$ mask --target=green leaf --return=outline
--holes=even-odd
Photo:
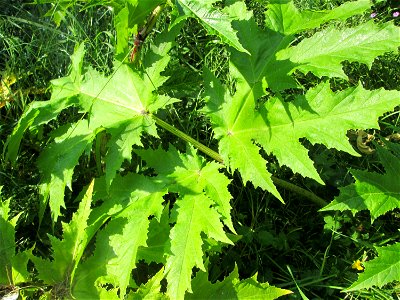
[[[185,298],[190,299],[266,299],[270,300],[293,293],[291,291],[271,286],[267,283],[260,283],[256,280],[257,275],[245,280],[240,280],[237,267],[236,265],[235,268],[231,274],[222,281],[218,281],[213,284],[208,281],[208,274],[205,272],[199,271],[196,275],[192,282],[193,288],[193,294],[187,293]]]
[[[70,128],[68,132],[60,137],[48,148],[41,154],[38,164],[42,166],[43,179],[40,190],[42,195],[42,199],[40,204],[39,219],[42,219],[49,197],[53,219],[55,222],[60,214],[60,207],[64,207],[64,192],[65,186],[71,186],[71,181],[73,169],[82,153],[93,138],[92,134],[88,127],[87,123],[83,121],[78,123]],[[29,128],[34,129],[41,125],[45,124],[54,119],[65,109],[71,106],[77,106],[79,103],[79,98],[77,98],[82,80],[82,63],[85,52],[83,44],[77,46],[74,53],[71,57],[71,67],[70,74],[66,77],[52,81],[53,94],[50,100],[31,103],[28,108],[23,114],[12,134],[8,139],[6,145],[8,159],[15,162],[17,155],[19,146],[24,133]]]
[[[93,256],[83,263],[78,269],[73,293],[77,297],[89,297],[89,295],[98,295],[100,288],[99,284],[112,284],[116,289],[120,289],[119,293],[121,298],[125,295],[126,289],[129,285],[132,270],[138,261],[138,255],[139,247],[145,247],[150,223],[149,217],[153,216],[159,221],[163,209],[162,202],[165,200],[161,197],[166,193],[166,189],[162,185],[142,176],[131,174],[124,177],[116,177],[111,186],[108,195],[95,195],[102,198],[103,204],[94,210],[89,220],[92,224],[88,231],[93,232],[100,227],[111,217],[106,228],[102,233],[97,235],[96,244],[96,249]],[[84,290],[86,285],[94,286],[88,291]],[[100,267],[98,261],[102,262]]]
[[[122,61],[128,54],[130,50],[129,47],[129,39],[132,35],[132,31],[129,27],[129,8],[133,6],[126,4],[126,6],[121,9],[115,10],[114,25],[116,32],[116,40],[117,40],[115,49],[116,57]]]
[[[169,52],[172,47],[176,45],[175,38],[179,33],[183,25],[182,25],[176,26],[157,35],[143,59],[143,65],[146,71],[144,79],[145,81],[145,85],[152,86],[155,88],[161,87],[166,81],[169,77],[160,74],[165,70],[171,58]],[[177,99],[169,99],[169,101],[177,101]]]
[[[150,85],[145,85],[144,78],[145,75],[134,71],[126,64],[116,64],[115,71],[110,77],[106,77],[94,70],[90,70],[85,74],[85,78],[80,90],[80,103],[85,110],[89,112],[90,126],[96,128],[102,126],[106,128],[111,127],[123,121],[129,120],[135,117],[147,117],[148,112],[152,112],[155,105],[157,105],[157,96],[152,94],[154,87]]]
[[[112,137],[108,142],[108,150],[107,154],[105,158],[106,166],[106,171],[105,173],[107,186],[109,186],[116,175],[116,170],[120,169],[121,163],[125,160],[130,161],[132,156],[132,145],[142,145],[140,137],[141,132],[146,123],[144,123],[142,117],[136,117],[124,122],[119,123],[118,125],[113,128],[109,129]]]
[[[82,119],[70,128],[68,132],[60,137],[41,154],[38,164],[43,174],[43,178],[40,191],[43,196],[40,209],[40,219],[49,199],[53,220],[57,220],[60,213],[60,207],[64,207],[64,192],[65,186],[71,186],[73,170],[81,155],[91,144],[96,132],[105,129],[113,135],[108,144],[109,150],[106,156],[106,184],[110,185],[124,159],[130,159],[131,148],[134,144],[141,145],[140,138],[143,131],[157,137],[156,127],[149,115],[177,100],[153,92],[166,80],[160,73],[168,63],[169,59],[167,53],[172,46],[172,41],[175,33],[169,32],[161,36],[146,62],[149,72],[155,77],[153,83],[146,73],[132,70],[127,64],[116,64],[114,73],[107,77],[90,68],[82,77],[81,72],[82,58],[84,54],[83,45],[80,46],[72,59],[72,67],[71,74],[67,77],[54,82],[54,91],[51,100],[46,102],[35,102],[22,118],[17,128],[8,143],[10,156],[15,157],[17,147],[25,130],[30,126],[37,126],[53,119],[65,108],[72,105],[80,106],[88,114],[88,119]]]
[[[116,70],[109,78],[104,76],[93,70],[91,70],[85,74],[86,81],[82,84],[80,92],[81,104],[89,114],[90,128],[105,128],[114,136],[109,142],[109,152],[106,157],[107,184],[109,185],[111,182],[124,159],[130,160],[130,153],[133,145],[141,145],[140,138],[142,133],[146,132],[151,135],[157,137],[156,127],[154,123],[150,118],[150,114],[176,101],[175,99],[155,94],[154,91],[158,86],[153,84],[162,84],[163,82],[158,74],[159,80],[153,83],[148,79],[147,74],[133,71],[128,65],[124,64],[116,65]],[[162,68],[154,66],[158,62],[154,60],[151,69],[152,73],[161,72]],[[167,62],[164,57],[159,56],[162,65],[165,66]]]
[[[127,2],[131,5],[133,4],[134,9],[130,9],[130,27],[132,27],[132,24],[142,24],[146,19],[149,14],[159,5],[165,2],[166,1],[160,0],[128,0]]]
[[[55,3],[54,2],[56,1],[52,0],[42,0],[38,3],[41,4],[50,3],[52,7],[46,12],[45,16],[50,17],[52,18],[57,27],[59,27],[62,21],[64,21],[65,17],[67,13],[68,9],[74,5],[74,2],[73,2],[69,0],[60,0]]]
[[[254,116],[255,100],[253,91],[244,80],[238,79],[236,81],[238,85],[237,92],[233,98],[227,90],[223,96],[222,93],[223,88],[219,81],[208,73],[210,82],[206,85],[206,93],[208,96],[207,108],[209,117],[214,125],[213,128],[217,138],[220,139],[219,146],[220,155],[224,158],[224,163],[234,171],[235,169],[239,170],[244,181],[250,181],[256,186],[258,186],[270,192],[283,202],[272,181],[271,176],[266,169],[266,162],[259,153],[259,148],[253,144],[252,138],[247,139],[249,132],[247,128],[242,131],[242,127],[246,127],[251,126],[251,121]],[[217,93],[214,92],[215,89],[220,91]]]
[[[76,47],[74,54],[71,57],[71,67],[70,74],[66,77],[58,79],[52,81],[52,86],[53,92],[50,100],[46,101],[34,102],[30,104],[21,117],[11,136],[7,140],[4,151],[8,150],[5,157],[15,163],[17,156],[20,143],[24,133],[29,127],[33,129],[54,119],[61,113],[61,111],[73,105],[76,105],[78,99],[74,96],[78,95],[81,78],[82,61],[85,53],[83,43]]]
[[[28,262],[30,258],[32,255],[32,251],[33,250],[29,249],[24,251],[16,253],[14,257],[12,259],[12,284],[16,285],[22,283],[26,283],[31,278],[31,274],[28,270]]]
[[[40,191],[43,196],[40,206],[39,217],[41,221],[48,201],[49,201],[53,222],[57,220],[60,214],[60,206],[65,208],[64,199],[64,192],[66,185],[72,190],[71,186],[74,167],[76,166],[80,157],[85,150],[90,149],[91,144],[96,134],[89,128],[86,120],[81,121],[72,125],[66,133],[59,137],[42,152],[38,160],[38,165],[42,172],[42,182],[40,187]]]
[[[16,253],[15,232],[15,227],[19,217],[17,214],[14,218],[10,219],[10,200],[1,201],[1,188],[0,186],[0,285],[15,285],[19,283],[27,281],[30,275],[27,269],[28,262],[31,251],[27,250],[22,252]]]
[[[149,217],[161,214],[162,208],[163,197],[164,192],[162,192],[152,194],[149,197],[140,199],[132,204],[111,221],[111,223],[115,222],[122,227],[122,232],[109,236],[109,245],[112,247],[116,257],[107,262],[107,278],[111,278],[115,279],[111,283],[115,284],[120,287],[120,296],[122,300],[126,292],[131,276],[132,269],[135,268],[137,261],[138,263],[137,255],[139,247],[148,245],[146,243],[149,225]],[[125,225],[121,226],[122,224],[120,218],[124,218],[127,220]]]
[[[15,232],[15,227],[18,217],[11,220],[9,220],[10,207],[9,209],[10,200],[5,201],[0,201],[0,267],[0,283],[5,285],[11,284],[10,279],[11,279],[10,275],[12,274],[12,260],[15,254],[15,238],[14,240]]]
[[[350,185],[340,189],[340,195],[333,200],[330,204],[324,207],[321,211],[336,210],[342,211],[349,210],[354,214],[362,210],[369,210],[371,215],[371,219],[374,220],[380,216],[396,208],[400,208],[400,185],[398,185],[400,173],[400,163],[399,159],[388,151],[378,146],[377,150],[378,155],[386,171],[385,174],[370,173],[365,171],[355,170],[350,171],[356,180],[355,184]]]
[[[343,291],[347,292],[370,288],[376,285],[379,289],[386,284],[391,282],[400,280],[400,242],[392,245],[384,247],[377,247],[378,257],[370,261],[364,262],[365,271],[359,275],[359,279],[355,282],[348,288]]]
[[[293,38],[271,30],[270,29],[262,30],[257,26],[251,12],[247,11],[246,5],[242,2],[237,2],[225,9],[231,16],[238,20],[233,22],[233,26],[238,32],[238,36],[241,43],[246,49],[248,53],[239,52],[232,49],[231,58],[230,62],[235,68],[231,68],[231,72],[239,72],[243,78],[247,81],[249,87],[257,98],[263,96],[267,87],[275,91],[291,88],[297,85],[295,81],[288,75],[295,65],[289,60],[277,60],[276,53],[289,45]]]
[[[371,20],[354,28],[337,29],[332,27],[317,33],[311,37],[303,40],[297,45],[281,51],[276,55],[279,60],[288,60],[298,65],[294,68],[305,73],[311,72],[318,76],[334,76],[343,78],[347,78],[342,69],[341,63],[346,60],[364,63],[371,67],[372,63],[376,57],[390,51],[396,51],[400,44],[400,28],[391,23],[376,23]]]
[[[117,296],[118,288],[108,289],[101,288],[102,286],[110,283],[100,277],[107,273],[106,264],[102,263],[115,258],[115,254],[109,244],[109,236],[114,233],[120,231],[120,224],[114,222],[98,232],[96,236],[96,247],[94,253],[94,255],[85,260],[82,264],[79,265],[76,271],[74,281],[72,287],[72,295],[77,299],[114,299],[116,300],[120,298]]]
[[[90,237],[93,237],[96,232],[112,217],[120,213],[135,201],[138,199],[149,197],[153,194],[157,194],[159,192],[166,193],[166,189],[163,190],[163,186],[162,184],[149,179],[145,177],[132,174],[122,177],[118,175],[108,190],[105,186],[105,182],[104,177],[96,180],[96,184],[94,188],[94,201],[102,201],[101,205],[93,209],[88,222],[89,226],[87,231]],[[161,219],[161,214],[157,215],[157,219]]]
[[[220,37],[223,42],[233,47],[239,51],[243,52],[248,53],[248,52],[242,45],[239,41],[236,35],[236,31],[231,26],[232,17],[226,13],[222,11],[218,10],[213,7],[213,3],[217,0],[198,1],[200,0],[175,0],[176,4],[178,8],[185,16],[189,17],[193,17],[197,19],[211,35],[216,35]]]
[[[219,213],[223,218],[222,220],[227,227],[234,233],[236,233],[231,219],[231,208],[230,201],[232,197],[227,188],[230,183],[230,181],[226,176],[219,172],[221,165],[214,162],[211,162],[201,169],[201,176],[199,180],[199,185],[204,186],[204,190],[207,195],[217,204],[216,208]]]
[[[392,151],[392,152],[396,157],[400,158],[400,144],[387,141],[384,139],[381,140],[384,142],[385,148],[386,146],[388,150]]]
[[[210,207],[212,203],[209,198],[201,194],[195,195],[184,195],[177,200],[175,205],[177,216],[176,223],[172,230],[170,235],[171,243],[171,255],[167,258],[166,271],[168,283],[168,289],[167,294],[173,299],[182,299],[187,290],[191,291],[191,282],[192,268],[196,266],[202,270],[204,270],[201,232],[204,232],[208,236],[218,241],[231,244],[231,241],[226,237],[219,219],[218,213]]]
[[[135,150],[149,165],[155,169],[163,180],[168,186],[170,191],[175,192],[180,192],[185,193],[190,185],[187,181],[193,179],[193,185],[207,195],[215,204],[217,210],[220,214],[225,225],[233,232],[235,232],[232,222],[230,213],[231,209],[230,201],[232,197],[227,189],[230,181],[226,176],[219,172],[222,166],[214,162],[205,164],[204,159],[197,160],[196,156],[193,152],[193,156],[181,156],[178,152],[172,145],[169,151],[166,152],[160,149],[151,152],[139,150]],[[177,166],[179,166],[182,173],[177,173]],[[166,158],[160,162],[159,157]],[[184,179],[184,183],[180,182]]]
[[[224,231],[219,212],[214,208],[218,201],[222,202],[221,210],[224,214],[230,211],[229,202],[230,197],[226,187],[229,182],[218,170],[219,166],[213,163],[206,163],[204,159],[196,155],[193,148],[189,148],[189,154],[181,154],[171,146],[168,152],[159,149],[154,151],[146,150],[140,150],[136,151],[146,162],[150,166],[154,168],[158,174],[157,178],[163,182],[168,187],[169,191],[179,193],[179,197],[174,205],[173,216],[171,222],[175,223],[170,234],[170,253],[167,257],[165,273],[168,282],[167,293],[172,299],[183,299],[185,292],[190,289],[191,276],[193,266],[204,270],[203,261],[203,252],[202,247],[203,241],[202,232],[208,237],[221,242],[231,244]],[[211,184],[206,177],[211,176],[217,183]],[[224,190],[220,193],[215,193],[216,186]],[[165,158],[160,161],[160,157]]]
[[[281,165],[287,165],[295,172],[314,179],[323,183],[308,156],[307,152],[298,139],[306,137],[312,144],[321,143],[329,147],[344,151],[354,155],[358,155],[347,141],[346,132],[352,128],[378,128],[377,120],[378,116],[394,108],[398,103],[399,92],[395,91],[378,90],[370,91],[357,87],[334,93],[330,90],[328,83],[323,83],[314,88],[309,90],[305,96],[298,96],[293,102],[285,102],[283,98],[278,96],[271,98],[257,110],[254,92],[239,73],[236,79],[237,86],[235,95],[231,96],[226,92],[223,99],[214,100],[210,98],[220,95],[209,91],[220,84],[214,78],[207,86],[207,90],[210,100],[209,115],[213,124],[214,132],[219,140],[219,149],[226,165],[239,170],[244,180],[269,191],[280,199],[279,195],[273,185],[265,166],[266,162],[259,153],[259,145],[268,153],[274,154]],[[215,108],[218,103],[223,103],[217,112]]]
[[[166,259],[165,254],[169,241],[170,228],[169,219],[169,209],[168,205],[166,205],[159,221],[156,217],[150,220],[148,237],[147,242],[147,246],[138,248],[138,260],[143,260],[149,263],[153,262],[160,263],[164,264]]]
[[[87,221],[91,210],[90,206],[91,206],[94,181],[92,181],[76,213],[74,213],[70,223],[62,223],[63,227],[63,239],[61,240],[49,235],[53,251],[53,261],[46,260],[35,256],[31,257],[38,271],[38,277],[46,283],[52,285],[62,283],[70,285],[72,282],[76,268],[89,241],[86,233]]]
[[[162,85],[167,78],[160,75],[169,60],[168,52],[172,45],[170,41],[174,37],[174,33],[169,32],[159,37],[156,44],[151,52],[146,58],[145,62],[148,67],[146,73],[135,72],[128,66],[123,64],[116,66],[116,70],[111,78],[107,78],[94,71],[86,74],[88,79],[82,87],[81,94],[83,100],[88,102],[84,104],[90,113],[91,127],[104,127],[108,128],[113,137],[109,142],[109,151],[106,157],[106,174],[107,184],[110,184],[124,159],[130,160],[132,145],[141,145],[140,136],[143,131],[157,137],[156,127],[148,115],[177,100],[152,93],[158,86]]]
[[[161,287],[161,280],[164,278],[163,273],[164,272],[163,268],[155,275],[145,284],[141,285],[138,289],[138,290],[133,293],[131,292],[126,299],[131,300],[168,300],[169,298],[164,294],[160,293]]]
[[[293,1],[281,0],[270,1],[266,13],[266,26],[275,31],[288,35],[296,34],[307,29],[317,28],[322,24],[330,20],[338,19],[340,20],[344,20],[354,15],[362,13],[370,8],[371,4],[369,0],[361,0],[353,2],[347,2],[338,7],[330,10],[318,11],[305,10],[299,11],[295,6]]]
[[[115,171],[119,169],[124,160],[130,161],[132,148],[133,145],[141,146],[142,144],[140,140],[141,132],[145,131],[154,136],[158,137],[156,130],[149,118],[144,118],[145,110],[142,110],[139,116],[130,118],[126,121],[123,121],[108,130],[113,135],[108,143],[109,149],[105,159],[106,163],[106,182],[109,187],[115,175]],[[162,34],[158,35],[144,59],[143,64],[146,70],[141,79],[143,81],[138,81],[136,90],[131,92],[134,96],[139,91],[146,88],[149,93],[145,96],[150,99],[154,99],[153,94],[153,90],[161,86],[168,78],[160,74],[166,67],[170,59],[168,53],[174,44],[174,37],[179,33],[180,26],[176,26],[170,31],[163,32]],[[153,103],[151,108],[153,112],[177,101],[176,99],[160,95],[157,96],[158,101]],[[119,80],[126,81],[126,73],[122,73],[121,78],[119,71],[113,76],[118,76],[113,84]],[[125,68],[125,66],[119,67]]]
[[[306,137],[312,144],[321,143],[330,148],[334,148],[355,155],[359,155],[347,141],[346,131],[353,128],[379,128],[377,118],[385,112],[392,110],[398,104],[399,91],[387,91],[383,89],[370,91],[359,86],[334,93],[330,90],[329,83],[322,83],[307,92],[305,96],[299,96],[294,101],[286,103],[279,98],[273,98],[262,107],[256,117],[254,127],[266,125],[263,130],[259,131],[256,140],[260,142],[268,152],[274,153],[280,162],[301,173],[301,166],[293,168],[292,165],[308,164],[302,159],[295,163],[297,155],[306,154],[305,150],[298,140],[302,137]],[[310,177],[313,172],[304,170],[304,175],[309,172]],[[267,125],[264,120],[264,116],[268,116]]]

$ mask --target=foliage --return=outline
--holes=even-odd
[[[369,210],[372,221],[392,210],[400,207],[400,193],[398,181],[400,175],[399,156],[393,155],[390,151],[386,150],[381,147],[377,147],[378,155],[382,164],[387,171],[384,175],[375,173],[371,173],[358,170],[350,170],[357,183],[342,188],[339,196],[328,205],[320,211],[337,210],[350,210],[353,214],[362,210]],[[398,271],[399,258],[398,254],[399,243],[384,247],[379,247],[375,250],[378,252],[378,257],[371,261],[365,263],[365,272],[359,275],[359,279],[350,286],[346,291],[351,291],[368,288],[375,286],[381,287],[386,284],[393,281],[400,281],[400,275]]]
[[[10,206],[9,208],[10,200],[0,202],[0,233],[1,231],[0,240],[1,265],[0,272],[0,283],[5,284],[16,285],[26,281],[29,277],[29,274],[27,270],[27,265],[29,257],[29,250],[18,253],[16,253],[16,245],[14,236],[15,234],[15,229],[14,229],[18,219],[18,215],[11,219],[9,215],[10,211]]]
[[[399,253],[399,243],[393,245],[382,247],[377,248],[378,258],[365,263],[366,271],[359,276],[358,280],[351,285],[347,290],[347,291],[363,289],[372,287],[374,285],[381,287],[390,282],[395,281],[399,281],[400,277],[399,271],[399,260],[400,262]]]
[[[108,4],[113,10],[116,35],[115,58],[111,72],[104,72],[86,63],[85,43],[76,44],[68,75],[51,81],[52,94],[48,101],[33,101],[25,110],[7,141],[4,150],[7,159],[16,164],[21,143],[28,133],[45,133],[50,142],[40,152],[37,162],[41,175],[38,216],[39,224],[45,223],[49,207],[53,229],[59,226],[62,233],[48,235],[50,252],[46,258],[31,249],[16,252],[15,232],[18,216],[10,217],[10,200],[1,202],[0,237],[1,262],[0,283],[12,286],[31,280],[40,280],[44,287],[43,297],[89,299],[113,299],[254,298],[273,299],[290,294],[290,290],[260,281],[256,274],[247,279],[240,276],[237,266],[226,275],[211,280],[212,259],[239,241],[252,238],[233,219],[232,184],[237,170],[243,181],[270,193],[284,203],[285,199],[277,184],[323,203],[322,199],[299,187],[272,176],[274,168],[287,168],[297,175],[325,184],[309,153],[310,148],[320,145],[356,156],[361,156],[347,140],[348,130],[379,128],[378,117],[398,107],[400,94],[397,90],[367,89],[360,84],[336,89],[329,80],[348,80],[342,63],[360,62],[370,67],[377,56],[397,50],[400,45],[400,29],[391,22],[364,22],[352,27],[337,27],[334,22],[369,12],[370,2],[365,0],[350,2],[328,11],[300,11],[292,1],[272,1],[266,6],[264,30],[259,26],[243,1],[144,1],[124,0],[120,1],[86,1],[84,9]],[[168,84],[174,75],[171,69],[181,29],[192,18],[228,52],[228,80],[204,67],[202,84],[204,105],[199,111],[209,124],[217,146],[216,152],[164,120],[163,116],[186,100],[168,95]],[[362,210],[369,210],[373,220],[399,207],[399,157],[390,152],[390,144],[384,149],[377,145],[378,157],[387,173],[381,174],[351,169],[356,182],[340,189],[340,195],[320,211],[349,210],[354,214]],[[365,263],[365,272],[345,291],[349,292],[387,284],[398,280],[398,243],[376,248],[379,257]],[[162,8],[167,22],[145,42],[141,40],[142,29],[154,24],[152,11]],[[71,1],[45,1],[53,5],[50,11],[58,27],[74,6]],[[256,237],[262,244],[284,248],[286,243],[265,233]],[[143,283],[131,274],[139,269],[141,264],[156,265]],[[85,160],[95,165],[95,171],[81,177],[83,184],[75,184]],[[317,78],[317,83],[310,87],[303,86],[296,76],[301,73]],[[165,136],[165,130],[190,144],[178,149]],[[132,33],[136,36],[132,51],[142,51],[140,62],[129,62]],[[71,192],[79,206],[72,216],[66,200]],[[74,110],[77,114],[63,122],[62,115]],[[35,273],[28,272],[28,261],[33,262]],[[200,155],[194,147],[211,157],[212,161]],[[298,285],[290,270],[290,275],[301,292]]]
[[[322,211],[333,210],[350,210],[353,214],[362,210],[369,210],[373,220],[396,208],[400,208],[400,189],[398,182],[400,166],[398,156],[394,155],[378,146],[378,155],[384,167],[387,171],[386,174],[381,174],[365,172],[360,170],[350,170],[357,183],[342,188],[339,196],[327,206],[322,209]]]
[[[242,299],[250,299],[259,298],[272,299],[292,293],[287,290],[282,290],[271,286],[267,283],[261,283],[257,282],[257,273],[251,278],[241,281],[237,278],[239,277],[237,268],[236,266],[232,273],[221,282],[219,282],[212,284],[208,281],[207,276],[205,272],[199,272],[193,280],[194,289],[192,294],[188,294],[188,299]]]

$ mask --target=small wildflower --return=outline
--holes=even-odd
[[[376,14],[378,13],[374,12],[370,14],[370,18],[374,18],[378,15]]]
[[[352,268],[357,270],[359,271],[363,271],[364,269],[364,267],[362,265],[360,260],[356,260],[352,265]]]
[[[394,13],[393,11],[393,17],[395,18],[399,16],[400,16],[400,12],[399,11],[395,11]]]

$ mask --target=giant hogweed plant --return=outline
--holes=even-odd
[[[399,105],[400,93],[383,89],[367,90],[360,85],[337,91],[330,90],[329,78],[336,77],[346,79],[341,63],[346,60],[364,63],[370,66],[377,56],[389,51],[396,51],[400,43],[400,30],[392,23],[377,23],[371,20],[354,27],[335,28],[330,21],[341,20],[368,12],[371,2],[363,0],[349,2],[329,11],[298,11],[292,1],[272,1],[267,5],[265,29],[259,29],[243,1],[227,1],[223,7],[214,5],[216,0],[201,1],[177,0],[173,2],[126,0],[103,3],[114,7],[117,38],[115,67],[110,75],[105,75],[84,64],[84,44],[78,45],[72,57],[69,75],[52,81],[52,95],[50,100],[33,102],[24,113],[7,142],[6,157],[15,162],[21,140],[27,130],[33,131],[53,120],[64,110],[75,106],[82,117],[75,122],[65,124],[51,133],[52,142],[41,152],[37,163],[41,172],[39,220],[43,219],[46,208],[50,207],[52,222],[58,222],[64,205],[65,189],[72,189],[74,170],[81,156],[93,155],[104,174],[94,179],[81,194],[79,207],[69,223],[62,223],[63,239],[50,236],[53,257],[47,259],[33,255],[31,250],[15,254],[14,229],[18,216],[9,219],[9,201],[2,201],[0,215],[1,249],[0,282],[12,286],[28,280],[27,263],[31,259],[37,271],[37,278],[50,288],[53,296],[81,299],[191,299],[248,298],[273,299],[292,292],[257,281],[256,277],[240,279],[236,268],[227,278],[214,283],[208,282],[208,255],[238,240],[231,217],[230,175],[237,170],[243,180],[267,191],[284,202],[275,184],[296,190],[301,190],[267,172],[268,161],[260,151],[274,155],[279,163],[304,176],[324,184],[300,140],[305,138],[313,144],[317,143],[358,156],[346,137],[347,130],[378,128],[378,117]],[[158,92],[168,79],[163,73],[170,60],[169,52],[182,25],[189,18],[196,18],[210,34],[218,36],[229,49],[229,72],[235,83],[233,92],[208,70],[204,70],[204,106],[201,111],[208,117],[219,149],[210,149],[161,119],[157,114],[180,100]],[[369,210],[373,219],[400,206],[399,158],[386,149],[377,149],[386,171],[384,175],[352,170],[356,183],[341,189],[340,195],[322,210]],[[352,291],[378,286],[400,279],[399,268],[400,260],[399,243],[376,249],[379,257],[365,264],[365,271],[347,290]],[[129,37],[142,29],[149,13],[168,7],[171,23],[154,40],[142,56],[141,65],[129,62]],[[167,150],[143,144],[143,135],[158,138],[158,128],[167,130],[188,142],[186,152],[180,152],[171,145]],[[292,75],[295,71],[308,72],[326,79],[289,102],[282,92],[288,89],[301,87]],[[139,287],[131,276],[139,261],[159,263],[159,272]],[[147,170],[120,174],[122,162],[131,160],[133,150],[145,163]],[[323,206],[325,201],[309,194],[304,194]],[[314,33],[297,41],[305,30]],[[99,150],[106,141],[106,152]]]

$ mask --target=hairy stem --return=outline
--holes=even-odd
[[[212,158],[223,164],[223,160],[221,156],[216,152],[189,136],[183,132],[177,129],[154,115],[150,115],[156,123],[157,124],[163,128],[170,132],[176,136],[182,139],[196,147],[197,149],[206,154]]]
[[[160,119],[154,115],[151,115],[152,119],[160,126],[176,136],[182,139],[196,147],[199,150],[222,164],[224,164],[223,158],[216,152],[194,139],[183,132],[177,129],[171,125]],[[279,186],[303,196],[319,206],[322,207],[326,206],[328,203],[324,200],[318,196],[313,193],[298,186],[287,181],[271,176],[274,183]]]

